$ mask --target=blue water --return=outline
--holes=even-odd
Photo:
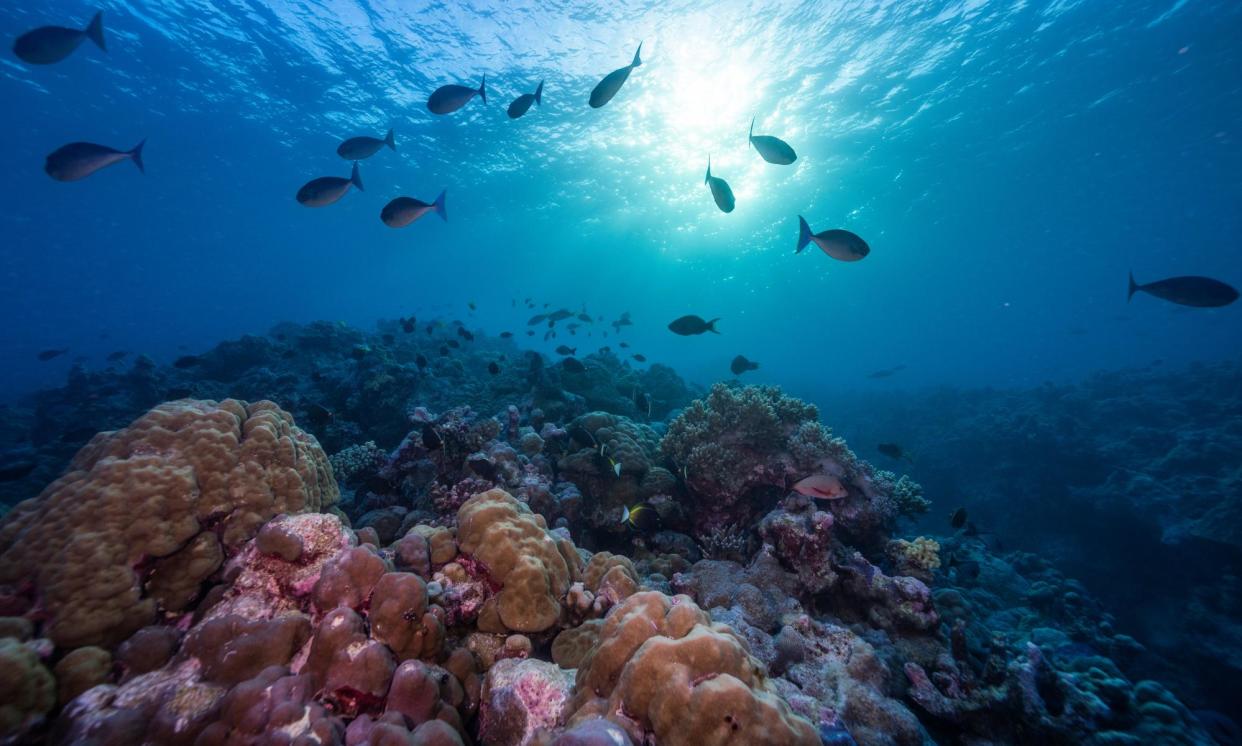
[[[492,332],[524,330],[523,297],[614,318],[630,310],[632,348],[702,383],[727,376],[728,361],[739,352],[762,364],[753,381],[779,383],[805,397],[855,387],[936,383],[1023,385],[1161,358],[1172,363],[1234,356],[1242,331],[1239,309],[1183,309],[1143,295],[1126,304],[1126,271],[1142,280],[1196,273],[1242,284],[1242,54],[1242,5],[1204,0],[1003,2],[640,3],[102,2],[108,53],[86,43],[62,64],[32,68],[6,48],[19,33],[46,23],[84,26],[97,6],[53,0],[0,5],[0,97],[0,202],[0,390],[7,396],[59,383],[76,357],[95,367],[114,349],[144,351],[162,361],[286,320],[339,320],[368,328],[381,317],[464,318],[470,300],[479,306],[469,323]],[[307,209],[293,199],[299,186],[315,176],[349,174],[334,147],[349,135],[381,135],[392,126],[398,142],[360,165],[366,188],[325,209]],[[128,149],[145,137],[146,175],[124,162],[77,183],[57,183],[42,173],[43,157],[66,142],[85,140]],[[817,230],[848,227],[870,242],[872,255],[854,265],[836,262],[815,249],[794,255],[799,213]],[[431,216],[398,231],[378,221],[380,207],[399,194],[430,200],[448,189],[448,223]],[[475,86],[486,73],[490,98],[443,118],[426,111],[430,91],[452,81]],[[644,61],[608,107],[589,109],[587,93],[604,74],[629,62],[640,40]],[[751,115],[760,117],[756,132],[783,136],[800,154],[794,166],[768,165],[746,143]],[[717,212],[702,181],[708,155],[738,196],[735,213]],[[664,325],[686,312],[720,318],[721,336],[675,337]],[[543,105],[511,122],[504,107],[545,79]],[[866,373],[899,365],[901,379],[873,382]],[[35,360],[39,350],[66,347],[71,353],[45,364]]]

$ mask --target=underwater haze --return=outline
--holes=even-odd
[[[1242,280],[1242,146],[1238,38],[1242,9],[1230,2],[974,2],[640,3],[103,3],[108,52],[86,43],[61,64],[39,67],[4,58],[0,301],[4,391],[12,394],[56,382],[77,355],[96,365],[112,349],[139,349],[161,360],[284,320],[332,319],[360,325],[412,313],[447,316],[474,299],[479,323],[494,332],[518,325],[509,301],[528,297],[613,318],[630,310],[642,352],[704,383],[721,377],[737,353],[762,362],[755,380],[785,384],[806,395],[863,384],[867,372],[903,365],[907,382],[1017,384],[1073,378],[1100,367],[1224,357],[1237,351],[1242,325],[1236,309],[1188,310],[1141,296],[1126,304],[1127,270],[1141,282],[1184,273]],[[326,210],[308,210],[293,199],[298,186],[315,176],[350,173],[334,149],[344,138],[391,129],[397,146],[360,163],[365,188]],[[78,139],[127,150],[145,138],[145,176],[126,163],[78,183],[58,184],[40,171],[47,153]],[[795,255],[799,214],[816,230],[842,227],[863,236],[873,251],[863,262],[842,265],[816,250]],[[4,4],[0,27],[9,38],[46,23],[85,26],[94,7],[56,2]],[[448,217],[393,231],[378,220],[380,208],[399,193],[430,201],[446,188]],[[426,110],[427,96],[443,83],[476,86],[486,73],[489,98],[444,118]],[[627,64],[641,40],[643,61],[608,107],[588,108],[588,92],[604,73]],[[779,135],[798,151],[791,167],[766,164],[746,142],[752,115],[758,132]],[[668,334],[666,323],[688,313],[720,318],[721,337],[685,339]],[[703,183],[708,157],[736,192],[737,210],[721,214]],[[544,80],[542,103],[515,121],[503,109]],[[38,350],[68,347],[71,353],[47,365],[34,360]]]

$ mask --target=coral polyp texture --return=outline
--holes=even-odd
[[[73,458],[66,473],[36,498],[17,504],[0,527],[0,582],[38,606],[47,619],[45,635],[61,647],[116,643],[165,612],[179,612],[191,604],[204,580],[219,568],[225,555],[252,537],[266,521],[278,514],[325,509],[340,497],[325,456],[314,437],[296,427],[291,416],[270,402],[225,401],[180,401],[158,406],[122,430],[98,435]]]
[[[289,396],[302,426],[274,403],[180,399],[141,413],[126,427],[92,436],[40,495],[15,505],[0,522],[0,743],[249,744],[419,744],[455,746],[785,746],[980,746],[984,744],[1212,744],[1206,728],[1228,734],[1229,716],[1191,708],[1164,676],[1174,665],[1128,633],[1089,590],[1042,555],[1008,550],[973,517],[944,532],[923,518],[933,494],[909,476],[875,469],[827,431],[816,408],[769,387],[718,386],[696,401],[666,368],[640,374],[608,352],[583,356],[586,374],[540,363],[494,375],[472,358],[428,361],[451,333],[382,327],[393,343],[334,325],[282,326],[282,344],[256,338],[221,346],[191,373],[139,361],[125,379],[147,394],[165,380],[224,390],[201,375],[274,386],[282,365],[306,374]],[[1186,608],[1186,618],[1199,625],[1237,610],[1236,577]],[[335,383],[316,379],[276,348],[320,355]],[[306,427],[336,443],[330,460]],[[332,400],[333,411],[310,404],[310,388]],[[649,418],[686,405],[667,425]],[[469,344],[509,346],[480,334]]]

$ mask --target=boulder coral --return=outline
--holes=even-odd
[[[157,406],[122,430],[97,435],[73,458],[68,471],[36,497],[18,504],[0,523],[0,585],[16,586],[38,603],[47,620],[43,632],[59,646],[114,645],[153,620],[160,609],[181,610],[193,599],[203,581],[218,569],[226,553],[240,547],[276,514],[328,509],[339,497],[327,458],[314,437],[296,427],[290,414],[268,401],[252,403],[228,399],[220,402],[184,400]]]
[[[594,717],[606,717],[625,729],[635,743],[655,742],[665,746],[677,746],[743,743],[759,746],[810,746],[821,743],[815,728],[808,721],[794,714],[774,690],[761,663],[751,656],[745,643],[726,626],[718,625],[687,596],[669,596],[648,590],[631,596],[612,610],[601,629],[598,643],[587,653],[578,670],[570,726]]]

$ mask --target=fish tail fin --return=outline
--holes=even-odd
[[[752,120],[749,131],[748,136],[748,145],[753,145],[753,130],[756,117],[752,116]]]
[[[106,52],[107,50],[103,34],[102,11],[98,11],[94,16],[84,32],[100,49]]]
[[[484,104],[488,103],[487,102],[485,83],[486,79],[486,75],[484,74],[481,81],[480,87],[478,92]]]
[[[710,164],[710,152],[709,154],[707,169],[705,177],[704,184],[708,183],[711,177]]]
[[[360,175],[360,173],[357,161],[355,161],[352,166],[350,181],[361,191],[365,191]]]
[[[706,326],[706,330],[719,335],[719,331],[715,328],[715,324],[720,320],[720,316],[707,322]]]
[[[387,146],[391,149],[395,151],[396,149],[395,147],[394,132],[391,127],[388,131],[384,141]]]
[[[433,205],[435,211],[443,220],[447,222],[447,214],[445,202],[446,198],[446,188],[437,197]]]
[[[796,253],[801,253],[810,242],[813,234],[808,224],[802,216],[799,216],[800,228],[800,233],[797,246]]]
[[[135,164],[141,173],[145,174],[145,169],[142,157],[142,150],[145,144],[146,140],[144,137],[144,140],[137,144],[128,154]]]
[[[1129,273],[1129,288],[1128,292],[1127,301],[1129,302],[1135,292],[1139,289],[1139,285],[1135,281],[1131,270]]]
[[[632,60],[631,66],[634,67],[640,66],[642,63],[640,55],[642,46],[642,42],[641,41]]]
[[[544,82],[541,80],[534,94],[534,99],[537,105],[541,105],[541,99]]]

